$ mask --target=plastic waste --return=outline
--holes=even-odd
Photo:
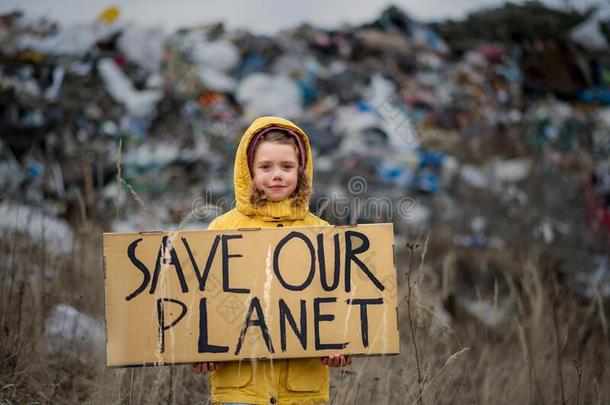
[[[583,90],[579,95],[579,99],[584,102],[591,103],[598,103],[606,105],[610,105],[610,90],[600,87],[595,87],[597,88],[587,89]]]
[[[166,36],[161,27],[145,27],[131,26],[124,30],[116,42],[119,49],[125,56],[130,61],[136,64],[149,73],[159,72],[163,58]]]
[[[123,160],[124,164],[131,166],[140,170],[149,170],[155,168],[161,168],[171,163],[179,158],[180,154],[179,146],[174,143],[166,142],[153,144],[149,143],[144,143],[138,147],[130,151],[124,155]]]
[[[200,80],[208,90],[229,93],[234,92],[237,82],[232,72],[237,68],[241,57],[238,49],[231,41],[220,39],[211,42],[205,32],[192,32],[183,40],[183,45],[187,50],[192,60],[196,65],[196,71]]]
[[[112,36],[118,33],[121,27],[117,24],[96,23],[98,24],[77,24],[68,26],[54,33],[42,36],[31,34],[24,34],[19,36],[16,40],[16,45],[21,51],[30,50],[39,52],[43,54],[62,56],[84,56],[95,44]]]
[[[115,6],[111,6],[102,11],[96,18],[97,20],[106,22],[107,23],[114,23],[120,16],[120,10],[119,8]]]
[[[103,323],[88,315],[82,313],[72,306],[65,304],[59,304],[52,309],[45,321],[45,334],[47,349],[48,353],[56,355],[68,355],[75,356],[81,360],[87,361],[93,356],[99,356],[103,354],[105,346],[105,335]]]
[[[23,182],[26,176],[19,162],[15,157],[11,150],[2,142],[0,140],[0,198],[4,198],[19,190],[18,186]]]
[[[419,191],[431,194],[435,194],[439,192],[441,187],[439,175],[441,175],[444,161],[444,154],[440,152],[433,152],[422,149],[418,150],[419,163],[412,180],[411,187]]]
[[[396,101],[396,85],[378,74],[375,74],[371,79],[371,83],[367,89],[365,98],[370,107],[369,112],[377,117],[377,125],[382,128],[388,136],[390,146],[401,151],[410,151],[419,147],[420,142],[414,125],[407,112],[401,104]]]
[[[596,12],[586,20],[574,27],[569,33],[570,39],[581,46],[590,51],[602,51],[608,49],[609,45],[607,40],[600,28],[600,24],[603,17],[602,10]]]
[[[235,68],[240,60],[240,56],[239,51],[235,45],[229,41],[223,40],[209,41],[203,38],[191,48],[191,54],[194,62],[225,72]]]
[[[17,232],[25,234],[37,243],[45,245],[48,252],[56,255],[69,253],[72,251],[74,242],[74,234],[67,222],[52,215],[45,213],[40,210],[27,205],[5,202],[0,205],[0,230],[5,235]]]
[[[237,84],[236,80],[222,71],[208,66],[203,66],[198,69],[198,75],[205,87],[209,90],[228,93],[232,93],[235,89]]]
[[[162,92],[159,90],[136,90],[130,80],[121,70],[114,60],[108,58],[104,58],[98,62],[98,69],[103,80],[107,91],[115,100],[123,104],[132,115],[140,117],[150,116],[154,111],[156,104],[162,97]]]
[[[239,84],[236,91],[236,97],[239,103],[244,107],[245,113],[245,120],[262,115],[273,115],[282,116],[295,119],[301,116],[303,112],[301,91],[297,83],[293,80],[285,76],[279,75],[271,75],[263,73],[255,73],[243,79]]]
[[[53,69],[52,78],[52,82],[50,86],[44,91],[44,95],[47,100],[53,101],[57,99],[59,94],[60,90],[65,74],[65,68],[62,66],[58,66]]]
[[[509,311],[506,304],[500,304],[484,300],[473,300],[465,298],[460,298],[458,302],[467,313],[474,317],[487,327],[493,329],[497,328],[505,319]]]
[[[590,299],[595,298],[599,291],[604,299],[610,298],[610,258],[606,255],[598,255],[593,258],[594,271],[583,271],[577,274],[576,279],[582,286],[583,292],[586,297]]]
[[[461,179],[471,186],[476,188],[483,189],[487,188],[489,184],[489,180],[487,175],[480,170],[473,166],[469,165],[465,165],[461,167],[459,173]]]
[[[255,52],[250,52],[244,57],[240,66],[238,70],[238,77],[242,78],[252,73],[264,71],[267,65],[266,59],[261,55]]]
[[[527,158],[523,158],[519,159],[516,159],[492,162],[491,168],[495,182],[518,182],[526,179],[529,175],[531,170],[532,164],[531,160]]]
[[[439,35],[429,28],[419,24],[414,24],[411,28],[411,32],[415,43],[421,46],[434,51],[441,54],[447,54],[449,51],[449,47],[445,42]]]
[[[377,175],[382,179],[386,181],[391,182],[398,186],[406,186],[411,179],[411,175],[407,169],[404,166],[391,163],[391,162],[382,161],[379,166],[377,170]]]

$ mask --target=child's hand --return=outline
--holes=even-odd
[[[208,362],[204,363],[194,363],[193,366],[194,371],[199,374],[205,374],[210,371],[215,371],[219,369],[220,369],[220,363],[214,362]]]
[[[332,355],[328,357],[326,357],[321,359],[322,364],[331,367],[343,367],[352,363],[351,358],[350,356],[338,355]]]

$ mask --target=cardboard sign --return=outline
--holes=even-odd
[[[393,224],[374,224],[349,227],[295,227],[234,230],[104,234],[105,295],[108,366],[124,366],[263,358],[317,357],[333,354],[399,354],[396,289],[397,283],[393,249]]]

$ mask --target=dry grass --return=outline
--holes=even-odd
[[[457,250],[432,238],[423,258],[425,240],[417,241],[412,268],[408,248],[399,253],[399,311],[401,334],[401,352],[400,356],[359,358],[350,367],[333,371],[331,398],[333,404],[417,403],[428,404],[474,403],[479,404],[610,404],[610,340],[608,334],[607,303],[600,297],[587,301],[571,293],[557,276],[557,264],[544,252],[533,248],[526,252],[512,251],[485,252],[472,249]],[[0,247],[0,403],[91,403],[95,404],[170,403],[208,403],[207,379],[193,373],[189,366],[125,369],[106,369],[103,355],[77,345],[63,353],[49,354],[46,349],[44,321],[54,304],[66,303],[99,320],[103,320],[103,278],[101,266],[101,230],[88,229],[77,234],[78,242],[71,255],[56,255],[18,234],[3,235]],[[466,309],[465,297],[479,304],[488,303],[493,322]]]

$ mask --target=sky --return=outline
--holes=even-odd
[[[418,20],[425,21],[462,18],[471,11],[486,7],[493,7],[503,4],[505,0],[400,0],[392,2],[385,0],[307,0],[297,1],[275,0],[258,1],[250,0],[225,0],[221,1],[201,0],[182,0],[178,1],[158,0],[63,0],[59,1],[39,0],[1,0],[0,5],[0,14],[20,8],[25,11],[27,16],[36,17],[44,15],[63,24],[91,21],[100,12],[110,5],[117,5],[121,11],[121,21],[133,21],[142,25],[161,25],[168,30],[191,25],[223,21],[229,29],[238,28],[246,28],[254,32],[271,34],[281,29],[293,27],[305,22],[324,28],[338,27],[342,23],[356,24],[373,20],[384,9],[391,4],[396,4]],[[542,0],[545,4],[559,8],[572,7],[580,9],[595,5],[610,6],[610,0]]]

